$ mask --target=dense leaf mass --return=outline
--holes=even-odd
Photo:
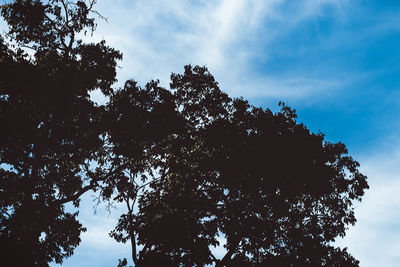
[[[353,205],[360,200],[368,186],[365,176],[358,171],[359,164],[350,157],[344,144],[326,142],[322,133],[311,133],[297,118],[295,110],[282,103],[279,112],[253,106],[241,98],[231,98],[219,89],[218,83],[205,67],[186,66],[183,74],[171,74],[170,89],[162,88],[157,81],[151,81],[143,87],[129,79],[121,89],[113,90],[112,86],[116,79],[116,64],[123,56],[104,42],[85,43],[77,37],[94,30],[96,25],[92,15],[99,15],[93,8],[95,1],[31,0],[17,0],[1,6],[1,14],[9,26],[9,33],[0,39],[0,193],[0,244],[4,261],[11,266],[47,266],[49,262],[61,263],[65,257],[71,256],[80,242],[80,235],[85,229],[67,203],[79,208],[79,198],[89,190],[98,193],[98,201],[125,203],[126,209],[109,235],[119,242],[131,242],[134,266],[203,266],[209,264],[217,266],[358,266],[358,262],[347,251],[333,246],[335,238],[345,235],[346,228],[356,222]],[[106,105],[97,105],[88,96],[92,90],[100,90],[108,101]],[[216,258],[213,248],[220,246],[221,237],[226,240],[224,257]],[[126,259],[119,261],[118,266],[127,266]]]
[[[171,89],[175,90],[177,108],[188,122],[185,132],[178,133],[178,137],[171,143],[159,173],[162,177],[153,182],[150,189],[140,198],[138,215],[136,219],[139,242],[147,246],[145,253],[168,256],[168,261],[174,265],[197,266],[214,263],[218,266],[346,266],[359,264],[346,251],[335,248],[330,244],[336,237],[345,235],[346,226],[356,223],[352,206],[354,201],[360,201],[364,191],[368,187],[365,176],[357,170],[358,164],[348,155],[344,145],[325,142],[323,134],[313,134],[302,124],[296,122],[296,115],[293,109],[281,104],[281,111],[274,114],[270,110],[253,107],[242,99],[231,99],[221,92],[211,76],[205,68],[187,66],[184,75],[172,75]],[[212,254],[211,247],[217,246],[220,234],[227,239],[226,247],[227,253],[222,259],[216,259]],[[198,109],[193,108],[193,103],[202,103]]]
[[[90,8],[82,2],[50,1],[46,4],[40,1],[24,1],[20,0],[1,6],[1,14],[10,27],[7,39],[0,38],[0,124],[2,129],[0,133],[0,210],[0,234],[6,256],[5,262],[12,261],[19,266],[47,265],[51,260],[61,264],[64,257],[72,255],[74,249],[80,242],[80,233],[86,229],[76,220],[77,213],[66,212],[64,204],[72,202],[75,206],[79,206],[79,196],[89,189],[94,188],[94,183],[100,178],[91,169],[90,162],[97,159],[103,146],[101,118],[104,108],[95,105],[89,98],[89,92],[96,89],[102,90],[106,94],[110,92],[110,86],[115,80],[116,61],[122,57],[118,51],[106,46],[104,41],[97,44],[85,44],[74,36],[87,27],[94,27],[93,19],[89,18]],[[14,246],[24,251],[24,258],[16,257]]]

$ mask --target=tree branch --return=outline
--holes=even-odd
[[[76,200],[82,195],[86,192],[93,189],[97,186],[98,186],[98,181],[96,181],[92,180],[89,185],[88,185],[84,187],[79,191],[76,194],[72,195],[69,196],[63,199],[58,199],[60,200],[55,201],[55,204],[64,204],[69,202],[72,201]]]

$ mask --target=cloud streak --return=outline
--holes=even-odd
[[[104,38],[113,46],[119,49],[125,54],[119,73],[120,82],[133,78],[143,84],[151,79],[160,79],[163,86],[168,86],[170,72],[182,72],[184,64],[206,65],[220,83],[222,89],[237,96],[241,95],[245,97],[258,95],[265,96],[286,96],[290,94],[295,98],[321,91],[320,85],[330,87],[335,81],[318,77],[312,75],[291,73],[290,77],[281,78],[266,74],[252,67],[252,61],[257,60],[268,62],[269,55],[265,48],[280,36],[286,34],[299,23],[318,15],[320,11],[327,7],[340,10],[345,1],[301,1],[297,4],[287,1],[278,0],[264,1],[246,1],[242,0],[208,1],[136,1],[131,3],[121,0],[112,2],[100,0],[98,8],[109,19],[109,23],[100,23],[94,38]],[[241,91],[237,88],[248,87],[249,80],[242,78],[252,74],[252,89]],[[277,88],[293,88],[289,90],[277,90]]]

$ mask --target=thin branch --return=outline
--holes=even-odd
[[[72,201],[76,200],[82,195],[88,191],[93,189],[98,186],[98,181],[94,181],[92,180],[89,185],[88,185],[84,187],[79,191],[75,194],[62,199],[60,199],[54,202],[56,204],[64,204],[69,202]]]
[[[131,249],[132,249],[131,253],[132,259],[136,267],[138,260],[138,258],[136,244],[136,239],[135,232],[133,228],[132,221],[133,211],[133,207],[132,210],[129,201],[129,196],[123,192],[121,192],[122,198],[124,199],[128,209],[129,221],[129,235],[131,242]],[[133,199],[134,202],[136,198],[136,195]]]
[[[139,252],[139,259],[142,260],[143,260],[145,252],[149,249],[149,247],[148,243],[146,243],[142,250]]]
[[[69,51],[71,51],[73,43],[75,42],[75,31],[71,28],[70,23],[67,3],[63,0],[61,0],[61,2],[63,6],[65,14],[65,24],[64,26],[69,30],[70,36],[70,40],[68,46],[66,46],[66,52],[65,57],[68,57],[69,53]]]
[[[30,49],[36,52],[39,50],[36,48],[36,47],[23,44],[19,45],[24,48]]]
[[[61,2],[63,6],[65,14],[65,20],[66,18],[65,26],[69,28],[69,17],[67,5],[64,0],[61,0]]]
[[[2,209],[1,212],[2,213],[8,216],[9,219],[11,216],[5,209]]]
[[[45,15],[46,19],[50,21],[53,26],[54,29],[58,32],[60,37],[61,43],[64,47],[64,48],[59,47],[59,49],[66,51],[67,47],[68,47],[64,40],[64,33],[61,28],[60,30],[57,26],[59,25],[56,22],[50,18],[46,13]]]
[[[148,182],[138,187],[137,190],[139,190],[145,187],[153,182],[161,180],[162,177],[158,177],[160,178],[156,178],[151,181]]]
[[[93,11],[93,6],[96,4],[97,0],[93,0],[88,3],[90,3],[88,9],[88,11],[93,13],[97,15],[100,19],[102,19],[106,21],[106,23],[108,23],[108,19],[99,13],[98,11],[94,10]]]

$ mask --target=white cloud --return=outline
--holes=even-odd
[[[73,256],[64,260],[63,266],[79,267],[94,266],[116,266],[119,259],[127,258],[129,261],[129,255],[131,255],[131,249],[130,244],[126,244],[118,243],[107,234],[114,229],[117,224],[118,219],[121,213],[125,211],[123,204],[115,204],[115,208],[110,209],[111,212],[107,211],[104,205],[100,205],[95,209],[94,196],[89,193],[81,197],[81,205],[78,218],[82,225],[87,228],[87,231],[81,235],[81,244],[75,251]],[[57,265],[53,264],[53,266],[59,266]]]
[[[228,0],[196,1],[157,1],[153,0],[128,2],[120,0],[116,1],[99,1],[98,10],[109,19],[108,24],[100,22],[95,38],[105,38],[109,44],[125,53],[119,72],[120,86],[126,79],[133,78],[143,84],[151,79],[160,79],[162,86],[168,86],[170,72],[183,72],[183,66],[187,64],[206,65],[214,75],[224,91],[245,97],[259,95],[266,97],[271,96],[283,96],[287,93],[296,98],[320,93],[323,86],[331,87],[336,81],[322,79],[311,74],[306,77],[292,73],[284,79],[259,73],[250,65],[253,59],[269,59],[264,47],[279,36],[286,33],[298,23],[310,17],[317,16],[326,5],[339,10],[345,1],[313,1],[305,0],[294,4],[290,1],[277,0],[263,1]],[[252,75],[251,90],[241,89],[249,87],[249,80],[241,78]],[[285,5],[297,10],[284,10]],[[279,23],[279,28],[269,22]]]

